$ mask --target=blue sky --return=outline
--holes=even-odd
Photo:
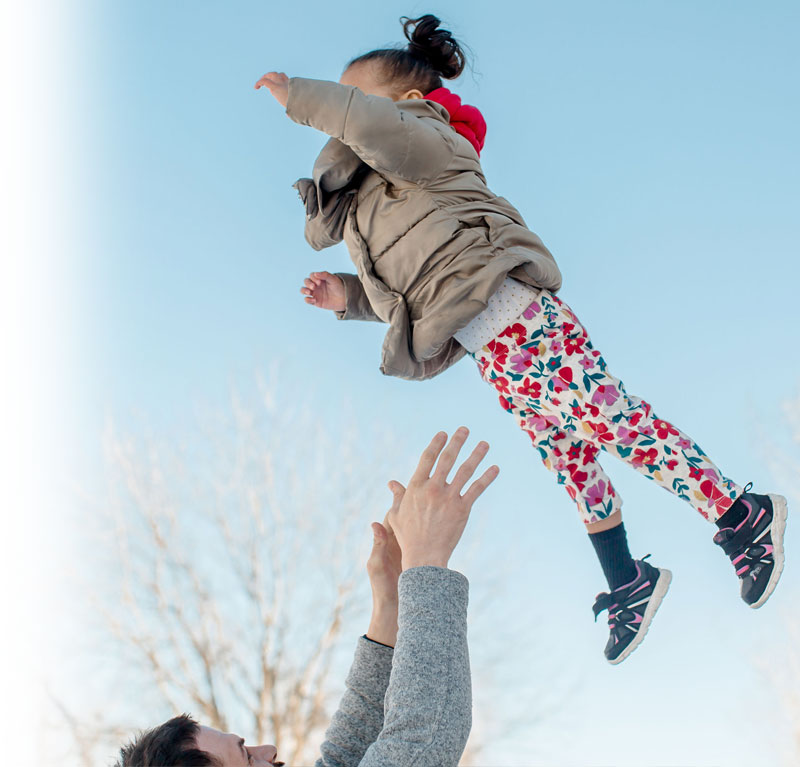
[[[474,70],[448,86],[483,111],[489,127],[482,161],[491,189],[512,201],[553,253],[565,277],[561,297],[571,305],[625,387],[695,438],[729,477],[772,490],[762,433],[789,438],[779,403],[796,393],[800,378],[794,342],[800,323],[796,214],[800,203],[796,42],[800,11],[794,3],[475,3],[305,3],[88,3],[74,8],[66,48],[73,76],[58,97],[68,114],[53,115],[65,236],[59,251],[68,276],[61,301],[71,320],[53,331],[53,349],[68,341],[70,355],[56,354],[63,385],[51,400],[74,447],[62,472],[100,486],[100,436],[108,415],[124,430],[178,434],[205,404],[224,406],[231,384],[250,386],[255,371],[279,365],[281,385],[310,400],[321,418],[344,402],[353,405],[360,425],[398,435],[405,452],[399,473],[436,430],[468,425],[475,439],[488,439],[502,474],[476,511],[488,551],[508,549],[515,568],[495,605],[500,614],[532,611],[542,616],[536,652],[555,657],[581,682],[562,712],[515,743],[497,744],[493,756],[509,764],[742,764],[777,759],[785,742],[770,692],[754,669],[754,657],[782,652],[789,606],[798,602],[798,576],[790,566],[773,601],[755,613],[738,601],[733,571],[711,541],[713,530],[693,510],[608,457],[604,463],[622,495],[632,551],[673,570],[676,580],[645,644],[630,661],[612,670],[602,658],[605,628],[591,623],[591,603],[604,582],[575,510],[467,360],[427,384],[385,378],[377,371],[383,327],[342,322],[302,303],[298,290],[309,270],[351,268],[344,245],[316,254],[303,241],[303,209],[291,184],[309,171],[325,136],[291,122],[268,93],[252,86],[268,70],[335,80],[353,55],[402,39],[398,16],[435,12],[475,53]],[[741,702],[767,702],[753,726],[742,727]],[[507,650],[523,659],[531,643],[510,635]],[[788,555],[798,538],[789,526]]]

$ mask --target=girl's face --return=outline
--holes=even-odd
[[[417,89],[410,90],[400,96],[392,91],[390,85],[380,83],[375,74],[375,68],[366,64],[360,64],[347,68],[339,80],[339,84],[355,86],[367,95],[371,95],[390,98],[394,101],[410,99],[422,99],[425,95]]]

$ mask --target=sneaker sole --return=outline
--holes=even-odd
[[[643,640],[648,631],[653,618],[669,588],[672,577],[671,571],[662,568],[658,568],[660,575],[655,585],[653,593],[643,616],[642,623],[636,636],[628,646],[617,658],[607,661],[613,665],[617,665],[627,658],[638,646]]]
[[[749,606],[753,609],[757,609],[765,603],[774,590],[781,576],[784,566],[784,552],[783,541],[788,513],[788,508],[786,498],[779,495],[769,494],[773,509],[773,518],[770,528],[770,533],[773,544],[773,550],[774,564],[772,573],[764,592],[758,600]]]

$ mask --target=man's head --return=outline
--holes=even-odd
[[[224,733],[209,727],[202,726],[185,714],[169,720],[161,725],[141,733],[131,742],[122,748],[116,767],[264,767],[271,766],[278,767],[284,763],[275,761],[277,751],[273,745],[245,746],[244,739],[232,733]]]

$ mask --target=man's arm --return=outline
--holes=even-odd
[[[346,690],[326,732],[324,741],[321,747],[321,758],[317,760],[316,767],[355,767],[360,764],[367,749],[378,737],[384,723],[384,698],[389,681],[392,664],[393,649],[364,637],[359,638],[353,663],[346,680]]]
[[[385,724],[377,739],[368,749],[359,767],[408,767],[456,767],[463,752],[471,727],[471,689],[466,620],[468,596],[468,582],[464,576],[454,571],[438,567],[417,567],[404,572],[399,581],[399,632],[385,704]]]

